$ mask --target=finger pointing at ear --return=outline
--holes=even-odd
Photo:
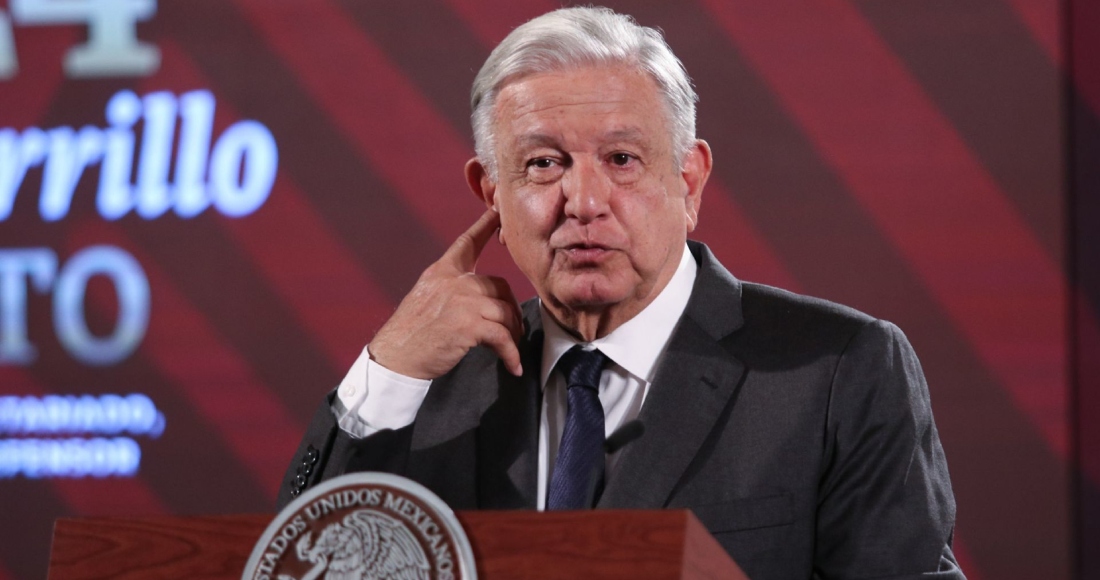
[[[490,209],[485,212],[471,227],[457,238],[447,250],[440,262],[447,261],[461,272],[474,272],[477,261],[486,245],[500,225],[500,218],[497,212]]]
[[[493,210],[488,210],[448,248],[440,259],[428,267],[388,321],[379,331],[370,344],[371,356],[376,362],[393,371],[410,377],[429,379],[443,375],[456,365],[469,350],[478,345],[488,346],[500,357],[509,371],[518,376],[522,373],[518,344],[522,331],[522,316],[511,290],[502,278],[478,275],[475,269],[480,254],[500,224],[499,215]]]

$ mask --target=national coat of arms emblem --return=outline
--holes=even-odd
[[[419,484],[394,475],[378,473],[357,473],[336,478],[311,489],[286,507],[267,528],[254,549],[242,575],[242,580],[459,580],[477,580],[471,545],[453,513],[437,496]]]

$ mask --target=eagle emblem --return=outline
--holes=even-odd
[[[296,550],[299,560],[312,563],[313,567],[298,580],[314,580],[324,574],[325,580],[429,580],[431,568],[428,558],[418,540],[399,520],[374,509],[361,509],[348,514],[341,522],[333,523],[323,529],[315,543],[312,539],[312,533],[307,532],[296,542]],[[290,576],[281,573],[278,580],[297,580]]]

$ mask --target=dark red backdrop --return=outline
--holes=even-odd
[[[1091,230],[1070,211],[1088,200],[1087,175],[1066,170],[1089,165],[1082,134],[1095,140],[1100,92],[1069,86],[1073,115],[1067,114],[1064,6],[1052,0],[700,0],[688,2],[610,2],[611,6],[661,28],[695,80],[700,96],[699,133],[714,149],[717,164],[702,207],[701,238],[737,276],[847,303],[902,326],[923,361],[958,500],[957,550],[970,579],[1072,578],[1075,535],[1089,519],[1075,519],[1074,489],[1092,493],[1100,482],[1098,460],[1075,470],[1079,441],[1072,402],[1098,391],[1072,391],[1073,379],[1087,376],[1100,339],[1100,277],[1086,258],[1097,246],[1072,236]],[[19,72],[0,84],[0,128],[107,126],[103,108],[117,91],[211,91],[216,100],[214,139],[243,118],[266,126],[278,147],[277,177],[266,201],[252,214],[231,218],[211,208],[196,216],[106,219],[97,211],[98,164],[84,172],[65,218],[47,222],[38,210],[43,168],[30,168],[7,219],[0,222],[0,249],[50,248],[63,266],[79,250],[106,243],[136,258],[149,282],[149,328],[134,353],[109,366],[88,366],[64,348],[55,330],[52,295],[27,285],[27,336],[39,351],[34,363],[0,365],[0,395],[145,393],[167,417],[161,437],[136,437],[143,454],[137,477],[92,479],[14,477],[0,480],[0,579],[40,577],[44,571],[52,519],[63,515],[251,512],[271,510],[280,476],[311,413],[427,264],[481,212],[460,176],[471,150],[467,87],[492,46],[516,25],[559,4],[551,1],[418,0],[413,2],[162,0],[137,35],[160,49],[161,63],[151,76],[74,79],[62,72],[64,53],[86,38],[86,25],[12,25]],[[119,307],[111,285],[93,277],[84,309],[93,333],[110,335]],[[508,277],[520,295],[531,289],[498,248],[479,267]],[[1067,120],[1083,131],[1067,142]]]

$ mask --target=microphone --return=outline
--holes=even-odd
[[[644,435],[644,424],[637,418],[622,425],[606,438],[604,444],[604,450],[606,454],[612,454]],[[590,475],[585,505],[594,508],[603,490],[605,478],[604,465],[600,464]]]

